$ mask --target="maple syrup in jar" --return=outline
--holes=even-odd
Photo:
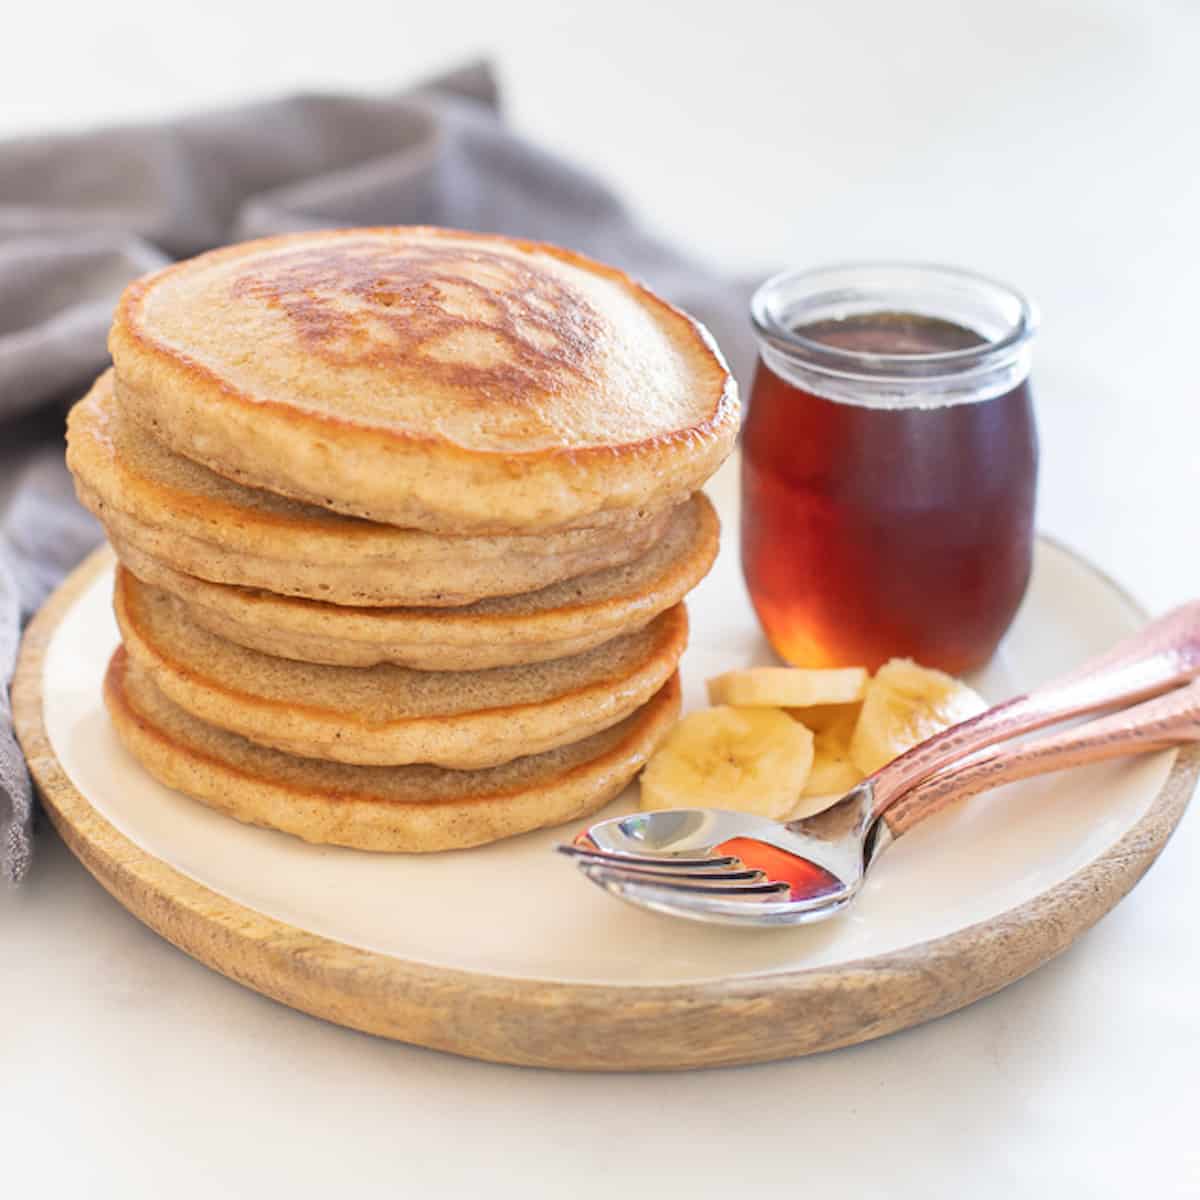
[[[903,656],[957,674],[980,666],[991,656],[1017,611],[1028,581],[1032,554],[1037,444],[1028,375],[1037,315],[1029,301],[1009,288],[972,274],[946,268],[886,264],[787,273],[764,283],[751,302],[760,352],[743,439],[742,556],[747,587],[767,637],[785,661],[804,666],[879,665],[890,657]]]

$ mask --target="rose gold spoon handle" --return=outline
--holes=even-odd
[[[874,816],[882,814],[916,784],[977,750],[1076,716],[1158,695],[1200,675],[1200,601],[1193,601],[1148,624],[1144,629],[1069,674],[1026,695],[1009,700],[922,743],[892,761],[871,777],[875,795]]]
[[[1008,783],[1108,759],[1160,750],[1186,742],[1200,741],[1200,680],[1124,711],[1114,713],[1069,730],[1032,741],[988,749],[918,785],[894,803],[881,818],[896,837],[949,804]]]

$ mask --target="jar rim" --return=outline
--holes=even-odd
[[[973,271],[937,263],[896,260],[845,261],[813,268],[790,269],[775,274],[758,287],[751,300],[751,316],[756,335],[778,353],[823,372],[854,378],[878,380],[889,377],[899,380],[964,374],[990,368],[1020,353],[1037,332],[1039,317],[1037,307],[1026,295],[1010,285]],[[780,317],[781,300],[787,300],[791,309],[806,299],[811,306],[839,295],[838,282],[843,290],[853,286],[846,281],[858,277],[861,281],[854,288],[861,311],[879,311],[886,306],[882,300],[872,308],[863,306],[873,289],[883,295],[885,276],[906,276],[910,284],[925,282],[932,293],[940,285],[981,298],[989,295],[998,307],[1007,303],[1016,313],[999,335],[976,346],[942,351],[914,353],[883,353],[849,349],[806,337]]]

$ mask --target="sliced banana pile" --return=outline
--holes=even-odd
[[[964,683],[940,671],[925,668],[908,659],[892,659],[871,677],[863,667],[828,670],[792,668],[756,668],[730,672],[707,681],[711,707],[692,713],[678,723],[645,768],[641,781],[642,809],[712,807],[740,810],[778,819],[793,819],[821,811],[869,774],[919,742],[987,707],[983,699]]]

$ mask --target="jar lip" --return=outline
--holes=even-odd
[[[1025,294],[1008,284],[970,270],[937,263],[897,260],[862,260],[828,264],[814,268],[789,269],[773,275],[757,288],[750,303],[752,322],[758,337],[785,356],[799,358],[816,369],[862,378],[894,377],[899,379],[959,374],[1006,359],[1020,351],[1036,334],[1039,318],[1037,307]],[[857,272],[869,277],[871,272],[923,275],[932,283],[942,282],[989,292],[1017,306],[1017,316],[1000,336],[977,346],[926,353],[877,353],[838,347],[806,337],[780,320],[774,303],[782,292]],[[830,290],[811,287],[814,300]]]

